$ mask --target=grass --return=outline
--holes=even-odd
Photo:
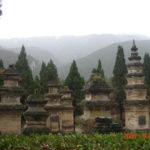
[[[24,147],[28,150],[42,150],[41,146],[45,145],[49,145],[48,146],[55,149],[56,150],[149,150],[150,148],[150,133],[142,134],[144,133],[135,134],[131,133],[127,134],[126,133],[122,133],[114,134],[116,133],[112,133],[108,134],[67,134],[63,135],[59,134],[39,135],[34,134],[34,135],[27,136],[23,135],[0,135],[0,150],[15,150],[19,147]]]

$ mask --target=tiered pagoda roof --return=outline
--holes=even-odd
[[[104,92],[108,93],[112,91],[112,88],[106,83],[105,79],[101,78],[99,78],[101,76],[98,74],[93,73],[90,79],[87,83],[84,88],[84,92],[93,92],[91,93],[100,92]],[[96,76],[97,78],[95,78]]]
[[[9,65],[9,67],[8,68],[3,70],[0,74],[2,76],[4,80],[12,80],[21,81],[22,79],[21,75],[19,74],[21,73],[18,73],[14,65]]]
[[[137,67],[141,69],[142,70],[143,64],[140,62],[141,58],[138,54],[138,49],[135,44],[135,42],[133,39],[133,44],[131,50],[131,56],[128,58],[130,62],[129,61],[129,65],[128,63],[127,66],[128,70],[130,67],[134,67],[137,68]],[[140,72],[138,71],[134,72],[131,72],[127,74],[127,77],[129,78],[132,77],[130,78],[135,77],[144,77],[144,75],[142,71]]]
[[[18,82],[22,80],[22,78],[20,74],[21,73],[18,73],[14,65],[9,65],[9,67],[1,72],[0,75],[3,79],[4,81],[7,80],[12,81],[16,81]],[[10,95],[19,95],[24,92],[24,89],[23,88],[19,86],[19,83],[17,86],[13,85],[13,86],[6,87],[5,85],[1,88],[0,89],[0,93],[1,95],[5,94]]]

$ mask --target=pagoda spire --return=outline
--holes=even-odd
[[[138,49],[135,44],[135,40],[133,40],[133,44],[131,50],[132,51],[137,51]]]

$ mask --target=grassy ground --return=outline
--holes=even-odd
[[[146,133],[146,134],[142,133],[138,134],[134,133],[128,133],[130,134],[125,133],[113,134],[115,133],[112,133],[108,134],[92,134],[88,135],[84,134],[76,134],[78,135],[72,134],[61,135],[55,134],[56,135],[51,134],[47,135],[32,135],[28,136],[20,135],[8,135],[10,136],[4,135],[0,135],[0,150],[25,150],[23,149],[32,150],[61,150],[150,150],[150,133]],[[46,146],[42,148],[43,145],[48,145],[46,149]],[[20,147],[24,147],[24,149],[22,148]]]

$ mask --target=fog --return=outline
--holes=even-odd
[[[139,34],[150,35],[150,29],[149,31],[150,22],[148,18],[150,13],[149,4],[150,4],[149,0],[112,0],[114,1],[106,0],[12,0],[3,0],[3,14],[0,20],[0,38],[24,37],[43,36],[51,36],[74,35],[78,35],[101,34]]]

